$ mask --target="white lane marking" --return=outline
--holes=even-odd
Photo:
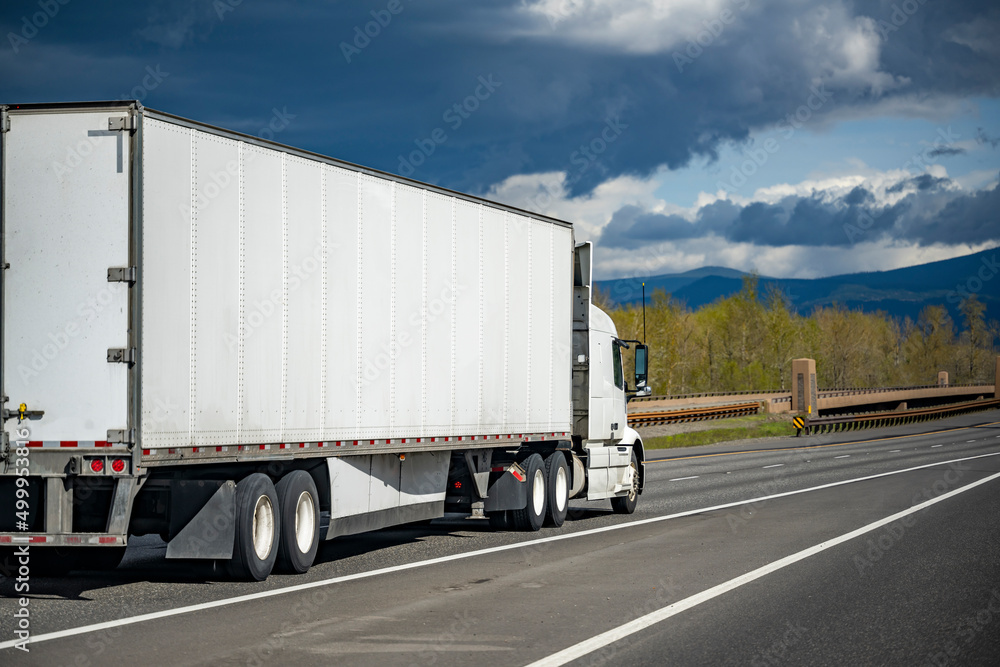
[[[842,535],[776,561],[726,582],[631,621],[530,664],[528,667],[557,667],[582,657],[687,610],[781,569],[878,529],[959,494],[1000,478],[1000,472],[922,503]]]
[[[942,445],[935,445],[930,448],[936,448],[944,446]]]
[[[892,450],[888,453],[897,453],[901,452],[901,450]]]
[[[837,456],[833,458],[838,459],[846,458],[850,457],[850,455],[843,455],[841,456]]]
[[[770,468],[781,467],[785,465],[783,464],[775,464],[771,465],[765,466],[761,469],[766,469]]]
[[[970,440],[965,442],[968,444],[969,443],[973,443],[977,441],[975,440]]]
[[[669,481],[673,482],[674,481],[681,481],[685,480],[696,479],[700,477],[698,476],[690,476],[686,477],[676,478],[668,480]]]
[[[106,629],[221,607],[331,585],[485,555],[523,548],[634,527],[653,524],[675,519],[793,496],[859,482],[867,481],[939,466],[990,457],[1000,456],[1000,452],[990,453],[922,465],[896,471],[892,471],[790,491],[671,514],[543,538],[493,547],[347,575],[275,589],[129,617],[32,636],[27,641],[31,644],[94,632]],[[0,650],[13,647],[21,641],[14,639],[0,643]]]

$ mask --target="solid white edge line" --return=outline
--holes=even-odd
[[[527,667],[558,667],[595,651],[698,605],[767,575],[863,535],[964,492],[1000,478],[1000,472],[947,493],[840,536],[803,550],[665,607],[532,663]]]
[[[680,481],[699,478],[699,476],[690,476],[686,477],[676,478],[668,480],[669,481]]]
[[[296,592],[428,566],[553,542],[656,523],[679,518],[787,497],[929,468],[983,458],[1000,456],[1000,452],[996,452],[934,463],[847,480],[791,491],[656,517],[504,545],[404,564],[301,584],[150,613],[32,636],[27,641],[32,644],[153,620]],[[0,643],[0,650],[10,648],[23,642],[19,640],[10,640]]]

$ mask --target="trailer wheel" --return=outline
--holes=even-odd
[[[280,570],[302,574],[309,570],[316,557],[319,541],[319,522],[318,493],[311,475],[304,471],[298,470],[290,473],[282,478],[275,487],[281,516],[281,525],[277,564]]]
[[[512,511],[513,522],[517,529],[529,531],[536,531],[540,529],[545,521],[547,508],[547,488],[545,467],[541,456],[536,453],[529,456],[522,464],[526,468],[527,500],[525,508]]]
[[[545,466],[548,495],[546,519],[546,524],[558,527],[563,525],[568,512],[569,488],[569,469],[564,455],[560,452],[554,452],[545,459]]]
[[[264,581],[273,569],[277,557],[280,528],[279,504],[274,486],[269,478],[261,473],[255,473],[241,480],[236,487],[235,502],[236,506],[234,551],[226,569],[236,579],[256,581]]]
[[[631,455],[630,466],[633,474],[632,483],[627,496],[611,498],[611,502],[614,513],[621,514],[633,514],[637,505],[639,485],[639,477],[638,460],[633,448]]]

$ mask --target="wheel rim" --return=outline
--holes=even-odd
[[[634,462],[630,466],[632,469],[633,474],[633,478],[631,486],[629,491],[628,498],[630,502],[635,500],[637,496],[638,492],[639,476],[637,467]]]
[[[298,548],[301,553],[307,553],[311,547],[313,542],[315,525],[315,511],[312,496],[307,491],[303,491],[297,500],[295,514],[295,538]]]
[[[566,469],[560,466],[557,471],[555,489],[555,500],[556,508],[560,513],[564,510],[568,502],[568,478]]]
[[[261,561],[266,560],[272,549],[274,538],[274,509],[269,497],[262,494],[258,499],[254,509],[252,537],[255,554]]]
[[[544,509],[544,503],[545,483],[544,476],[541,470],[537,470],[533,479],[532,500],[532,507],[535,515],[540,516]]]

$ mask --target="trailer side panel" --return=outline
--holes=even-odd
[[[143,288],[142,447],[153,452],[176,448],[334,443],[330,451],[343,454],[337,443],[357,447],[394,440],[564,433],[570,430],[572,229],[427,188],[149,116],[143,124]]]

